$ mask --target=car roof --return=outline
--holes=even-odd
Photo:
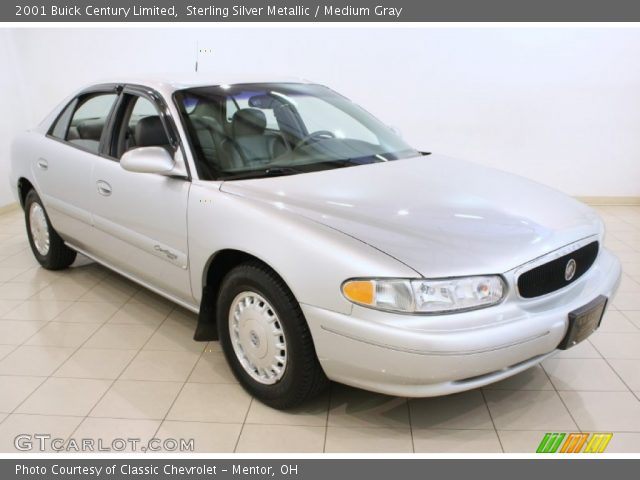
[[[202,73],[189,75],[181,74],[167,74],[141,77],[137,77],[125,78],[127,77],[105,79],[93,85],[110,83],[143,85],[168,95],[172,94],[174,91],[189,88],[205,86],[246,84],[253,83],[311,83],[310,81],[296,77],[289,77],[280,75],[250,74],[221,74]]]

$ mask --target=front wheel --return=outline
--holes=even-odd
[[[223,350],[235,376],[248,392],[269,406],[280,409],[291,408],[313,397],[322,391],[328,383],[317,358],[308,326],[301,310],[293,295],[281,279],[272,271],[258,262],[249,262],[236,267],[228,273],[223,282],[217,304],[217,313],[219,336]]]
[[[45,268],[51,270],[59,270],[69,267],[74,261],[76,257],[76,252],[65,245],[62,239],[52,227],[41,200],[35,190],[31,189],[26,196],[24,210],[28,237],[31,249],[37,261]]]

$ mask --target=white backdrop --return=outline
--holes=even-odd
[[[34,124],[78,86],[106,77],[164,72],[193,72],[197,47],[213,50],[200,56],[200,72],[248,72],[298,76],[325,83],[359,103],[386,122],[399,128],[415,147],[468,159],[530,177],[576,196],[640,196],[640,29],[534,28],[235,28],[53,29],[17,29],[0,31],[0,188],[0,205],[12,202],[6,180],[9,140],[16,132]]]

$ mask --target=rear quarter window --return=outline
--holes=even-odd
[[[72,115],[77,103],[77,97],[67,105],[62,112],[57,118],[51,128],[49,134],[55,138],[62,140],[65,140],[67,132]]]

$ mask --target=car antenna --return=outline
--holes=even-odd
[[[196,41],[196,52],[195,69],[196,74],[198,71],[199,50],[199,43],[200,42]]]

